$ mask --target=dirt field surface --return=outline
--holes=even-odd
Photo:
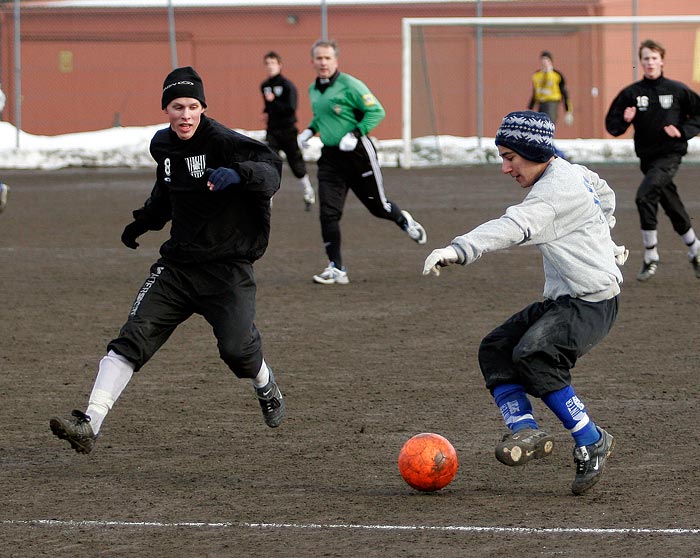
[[[106,343],[117,333],[166,233],[147,233],[136,252],[123,247],[118,239],[133,210],[143,203],[152,185],[151,171],[77,170],[2,173],[12,188],[9,206],[0,217],[0,398],[0,495],[0,555],[12,557],[378,557],[605,556],[609,557],[696,556],[700,553],[700,486],[698,410],[698,321],[700,281],[694,277],[683,246],[663,214],[659,225],[661,264],[657,276],[645,284],[635,280],[642,256],[634,194],[641,175],[635,165],[592,166],[617,190],[618,202],[616,240],[630,247],[619,318],[611,334],[573,369],[574,385],[596,421],[615,436],[617,444],[601,482],[582,498],[569,492],[574,473],[571,437],[539,400],[534,403],[540,425],[555,434],[555,454],[521,468],[507,468],[494,459],[494,446],[504,431],[500,415],[484,386],[475,355],[482,336],[513,313],[541,296],[543,278],[540,252],[528,247],[490,254],[471,266],[447,268],[438,278],[420,275],[426,254],[521,200],[525,192],[497,166],[384,171],[388,195],[427,227],[428,245],[418,246],[391,223],[372,218],[351,194],[343,220],[344,254],[351,282],[345,286],[315,286],[310,278],[326,266],[316,210],[306,213],[294,179],[285,168],[283,187],[274,200],[272,237],[268,252],[258,264],[258,320],[267,356],[287,400],[287,418],[278,430],[265,427],[249,381],[237,380],[218,358],[214,337],[201,317],[192,317],[133,379],[106,420],[93,453],[78,455],[49,433],[48,418],[84,408]],[[398,451],[409,437],[429,430],[451,439],[461,462],[454,482],[437,493],[419,493],[404,483],[397,470]],[[677,176],[679,188],[700,231],[700,167],[685,165]]]

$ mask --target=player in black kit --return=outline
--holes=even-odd
[[[266,140],[269,147],[276,152],[282,151],[285,155],[290,168],[297,179],[302,191],[307,212],[315,202],[315,194],[307,172],[305,162],[297,141],[298,130],[296,126],[297,119],[296,114],[298,99],[296,86],[288,79],[281,74],[282,62],[280,55],[273,51],[269,51],[264,57],[265,68],[269,77],[262,83],[260,87],[264,100],[264,116],[266,120]]]
[[[606,116],[606,130],[614,136],[621,136],[632,123],[634,127],[634,145],[644,177],[637,191],[636,202],[640,218],[644,255],[641,269],[637,277],[638,281],[647,281],[656,274],[659,264],[657,228],[657,214],[659,203],[668,216],[676,233],[681,236],[688,249],[688,257],[696,277],[700,279],[700,244],[691,225],[691,220],[680,197],[673,179],[687,150],[687,142],[700,132],[700,97],[683,83],[667,79],[663,74],[665,50],[660,44],[652,40],[646,40],[640,44],[639,57],[644,75],[643,79],[630,85],[621,91],[613,101]]]
[[[150,274],[139,291],[119,335],[108,344],[107,353],[101,360],[86,411],[75,410],[69,418],[53,417],[49,427],[58,438],[67,440],[77,453],[89,453],[93,448],[103,420],[136,371],[146,364],[180,324],[195,314],[200,314],[212,326],[221,358],[236,376],[252,380],[267,426],[278,427],[284,416],[284,401],[271,370],[263,358],[261,337],[254,323],[256,286],[253,265],[266,251],[270,227],[270,200],[279,188],[282,162],[279,157],[263,144],[233,131],[205,115],[206,104],[202,80],[192,67],[174,69],[165,79],[162,96],[162,107],[171,125],[157,132],[151,141],[150,152],[157,164],[155,184],[143,207],[133,212],[134,220],[124,230],[121,239],[128,248],[137,249],[137,237],[150,230],[160,230],[170,221],[170,236],[161,247],[159,259],[151,267]]]

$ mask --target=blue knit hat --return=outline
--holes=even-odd
[[[546,162],[554,155],[555,149],[553,140],[555,125],[545,113],[530,111],[518,111],[507,114],[503,119],[501,125],[496,133],[495,144],[506,147],[511,149],[526,159],[537,162]]]

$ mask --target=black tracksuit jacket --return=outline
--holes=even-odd
[[[634,142],[636,155],[643,160],[653,159],[670,154],[686,155],[687,149],[687,141],[700,132],[700,97],[683,83],[665,78],[663,75],[655,80],[645,78],[623,89],[613,101],[606,116],[606,129],[612,136],[620,136],[627,130],[630,124],[634,124]],[[668,124],[674,124],[682,134],[682,138],[670,138],[663,129]],[[631,123],[625,122],[623,116],[626,107],[637,107],[636,115]]]
[[[143,207],[133,212],[134,219],[148,230],[161,230],[168,221],[172,221],[170,237],[161,247],[160,252],[164,260],[184,264],[208,262],[255,261],[263,255],[267,247],[270,229],[270,200],[280,187],[282,160],[265,145],[230,129],[203,114],[200,124],[193,137],[183,141],[169,128],[158,131],[151,141],[150,151],[157,164],[156,181],[151,193]],[[215,169],[219,167],[230,167],[241,175],[241,183],[232,185],[221,191],[213,192],[208,189],[205,169]]]

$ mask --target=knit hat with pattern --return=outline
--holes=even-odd
[[[537,162],[546,162],[554,155],[555,149],[553,140],[555,125],[545,113],[530,111],[518,111],[507,114],[503,119],[501,125],[496,133],[495,144],[506,147],[511,149],[526,159]]]

